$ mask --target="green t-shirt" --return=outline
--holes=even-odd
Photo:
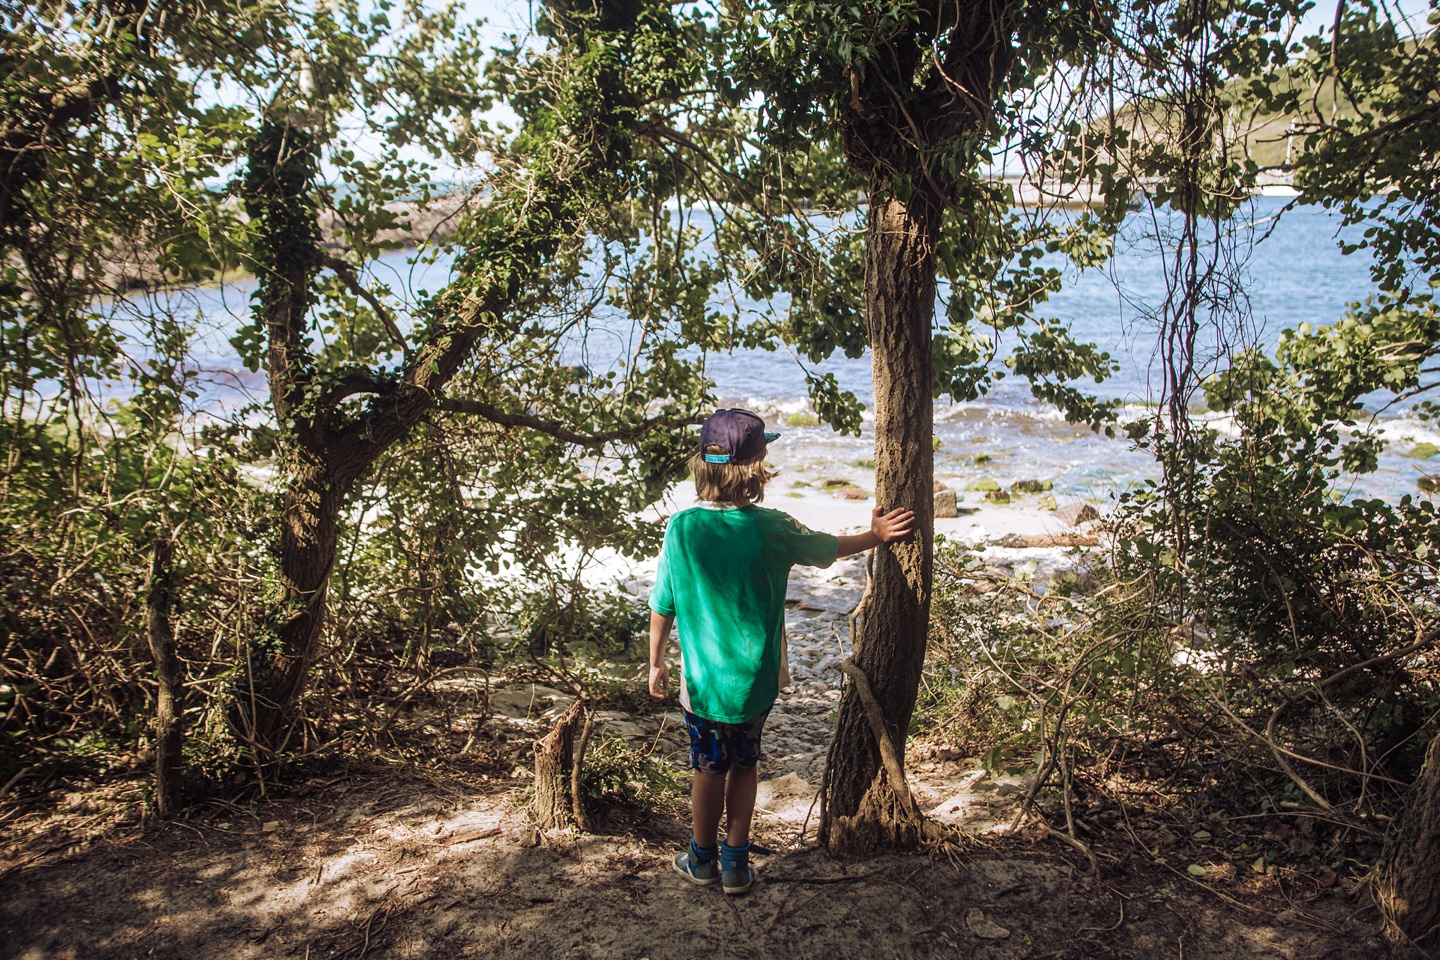
[[[783,512],[752,505],[741,507],[697,506],[670,517],[649,609],[677,620],[683,660],[682,703],[695,715],[723,723],[745,722],[770,708],[777,696],[787,583],[790,568],[797,564],[827,567],[837,558],[838,540],[833,535],[811,532]]]

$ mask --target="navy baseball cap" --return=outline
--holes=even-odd
[[[751,462],[763,456],[768,443],[778,438],[780,433],[764,430],[764,421],[752,412],[737,408],[719,410],[710,416],[701,427],[700,441],[701,451],[706,462],[719,464]],[[724,453],[712,453],[708,450],[713,446],[723,449]]]

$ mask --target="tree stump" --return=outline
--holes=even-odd
[[[536,786],[532,809],[535,825],[542,830],[576,827],[588,831],[589,823],[584,808],[581,781],[584,757],[594,726],[594,717],[582,701],[577,700],[564,713],[545,737],[536,741],[534,770]]]

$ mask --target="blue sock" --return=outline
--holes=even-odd
[[[698,863],[703,864],[711,862],[715,860],[717,855],[717,848],[713,847],[709,848],[700,848],[693,838],[690,845],[690,852],[693,859]]]
[[[735,847],[722,840],[721,851],[721,857],[722,867],[726,869],[748,866],[748,857],[750,850],[750,844]]]

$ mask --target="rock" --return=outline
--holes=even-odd
[[[797,412],[788,416],[785,422],[788,427],[809,427],[818,426],[820,420],[813,414],[801,412]]]
[[[1007,939],[1010,935],[1010,931],[1000,926],[987,918],[982,910],[978,908],[970,908],[965,915],[965,923],[970,932],[980,939],[993,940]]]
[[[1066,533],[1035,535],[1027,535],[1023,537],[1024,546],[1034,548],[1057,547],[1089,547],[1098,545],[1098,538],[1089,534],[1077,532],[1078,533]]]
[[[984,453],[974,454],[972,458],[973,463],[980,465],[991,462],[993,458],[991,455]]]
[[[837,489],[834,493],[835,497],[848,500],[865,500],[869,497],[864,491],[859,488],[851,486]]]
[[[517,684],[494,689],[491,694],[491,709],[493,714],[514,719],[536,718],[564,710],[574,698],[557,689],[537,684]]]
[[[1001,488],[998,482],[989,478],[983,478],[973,481],[965,488],[970,491],[983,492],[999,491]]]
[[[1015,533],[1011,533],[991,541],[991,545],[1004,548],[1025,548],[1030,546],[1025,536]]]
[[[932,452],[938,452],[943,446],[943,441],[937,436],[932,435]]]
[[[1012,492],[1017,493],[1030,494],[1046,492],[1053,489],[1053,482],[1048,480],[1026,479],[1014,483],[1011,487]]]
[[[648,739],[653,735],[653,731],[638,723],[628,720],[622,721],[610,721],[605,724],[605,730],[618,735],[627,739]]]
[[[1417,483],[1418,488],[1423,492],[1432,493],[1440,492],[1440,475],[1424,475],[1418,478]]]
[[[1047,495],[1037,500],[1037,506],[1048,511],[1055,511],[1057,508],[1057,502],[1053,496]]]
[[[934,515],[935,519],[955,518],[959,516],[956,491],[946,488],[936,491],[934,498]]]
[[[768,809],[772,808],[787,800],[804,799],[807,803],[815,794],[817,790],[798,775],[792,772],[777,778],[761,782],[757,789],[757,806]]]
[[[1416,459],[1427,460],[1435,456],[1440,453],[1440,447],[1428,442],[1423,442],[1413,447],[1406,455],[1411,458]]]
[[[950,489],[945,483],[937,479],[932,482],[932,492],[937,494],[943,491]]]
[[[1009,503],[1011,499],[1009,492],[1001,489],[986,492],[985,496],[985,500],[997,503]]]
[[[1082,502],[1078,502],[1059,507],[1055,512],[1055,516],[1070,526],[1077,526],[1081,523],[1099,518],[1099,514],[1093,505]]]
[[[261,828],[263,833],[272,833],[278,830],[279,824],[279,820],[273,820],[263,823]]]
[[[853,483],[849,480],[837,478],[827,478],[820,481],[820,488],[829,488],[853,486]]]

